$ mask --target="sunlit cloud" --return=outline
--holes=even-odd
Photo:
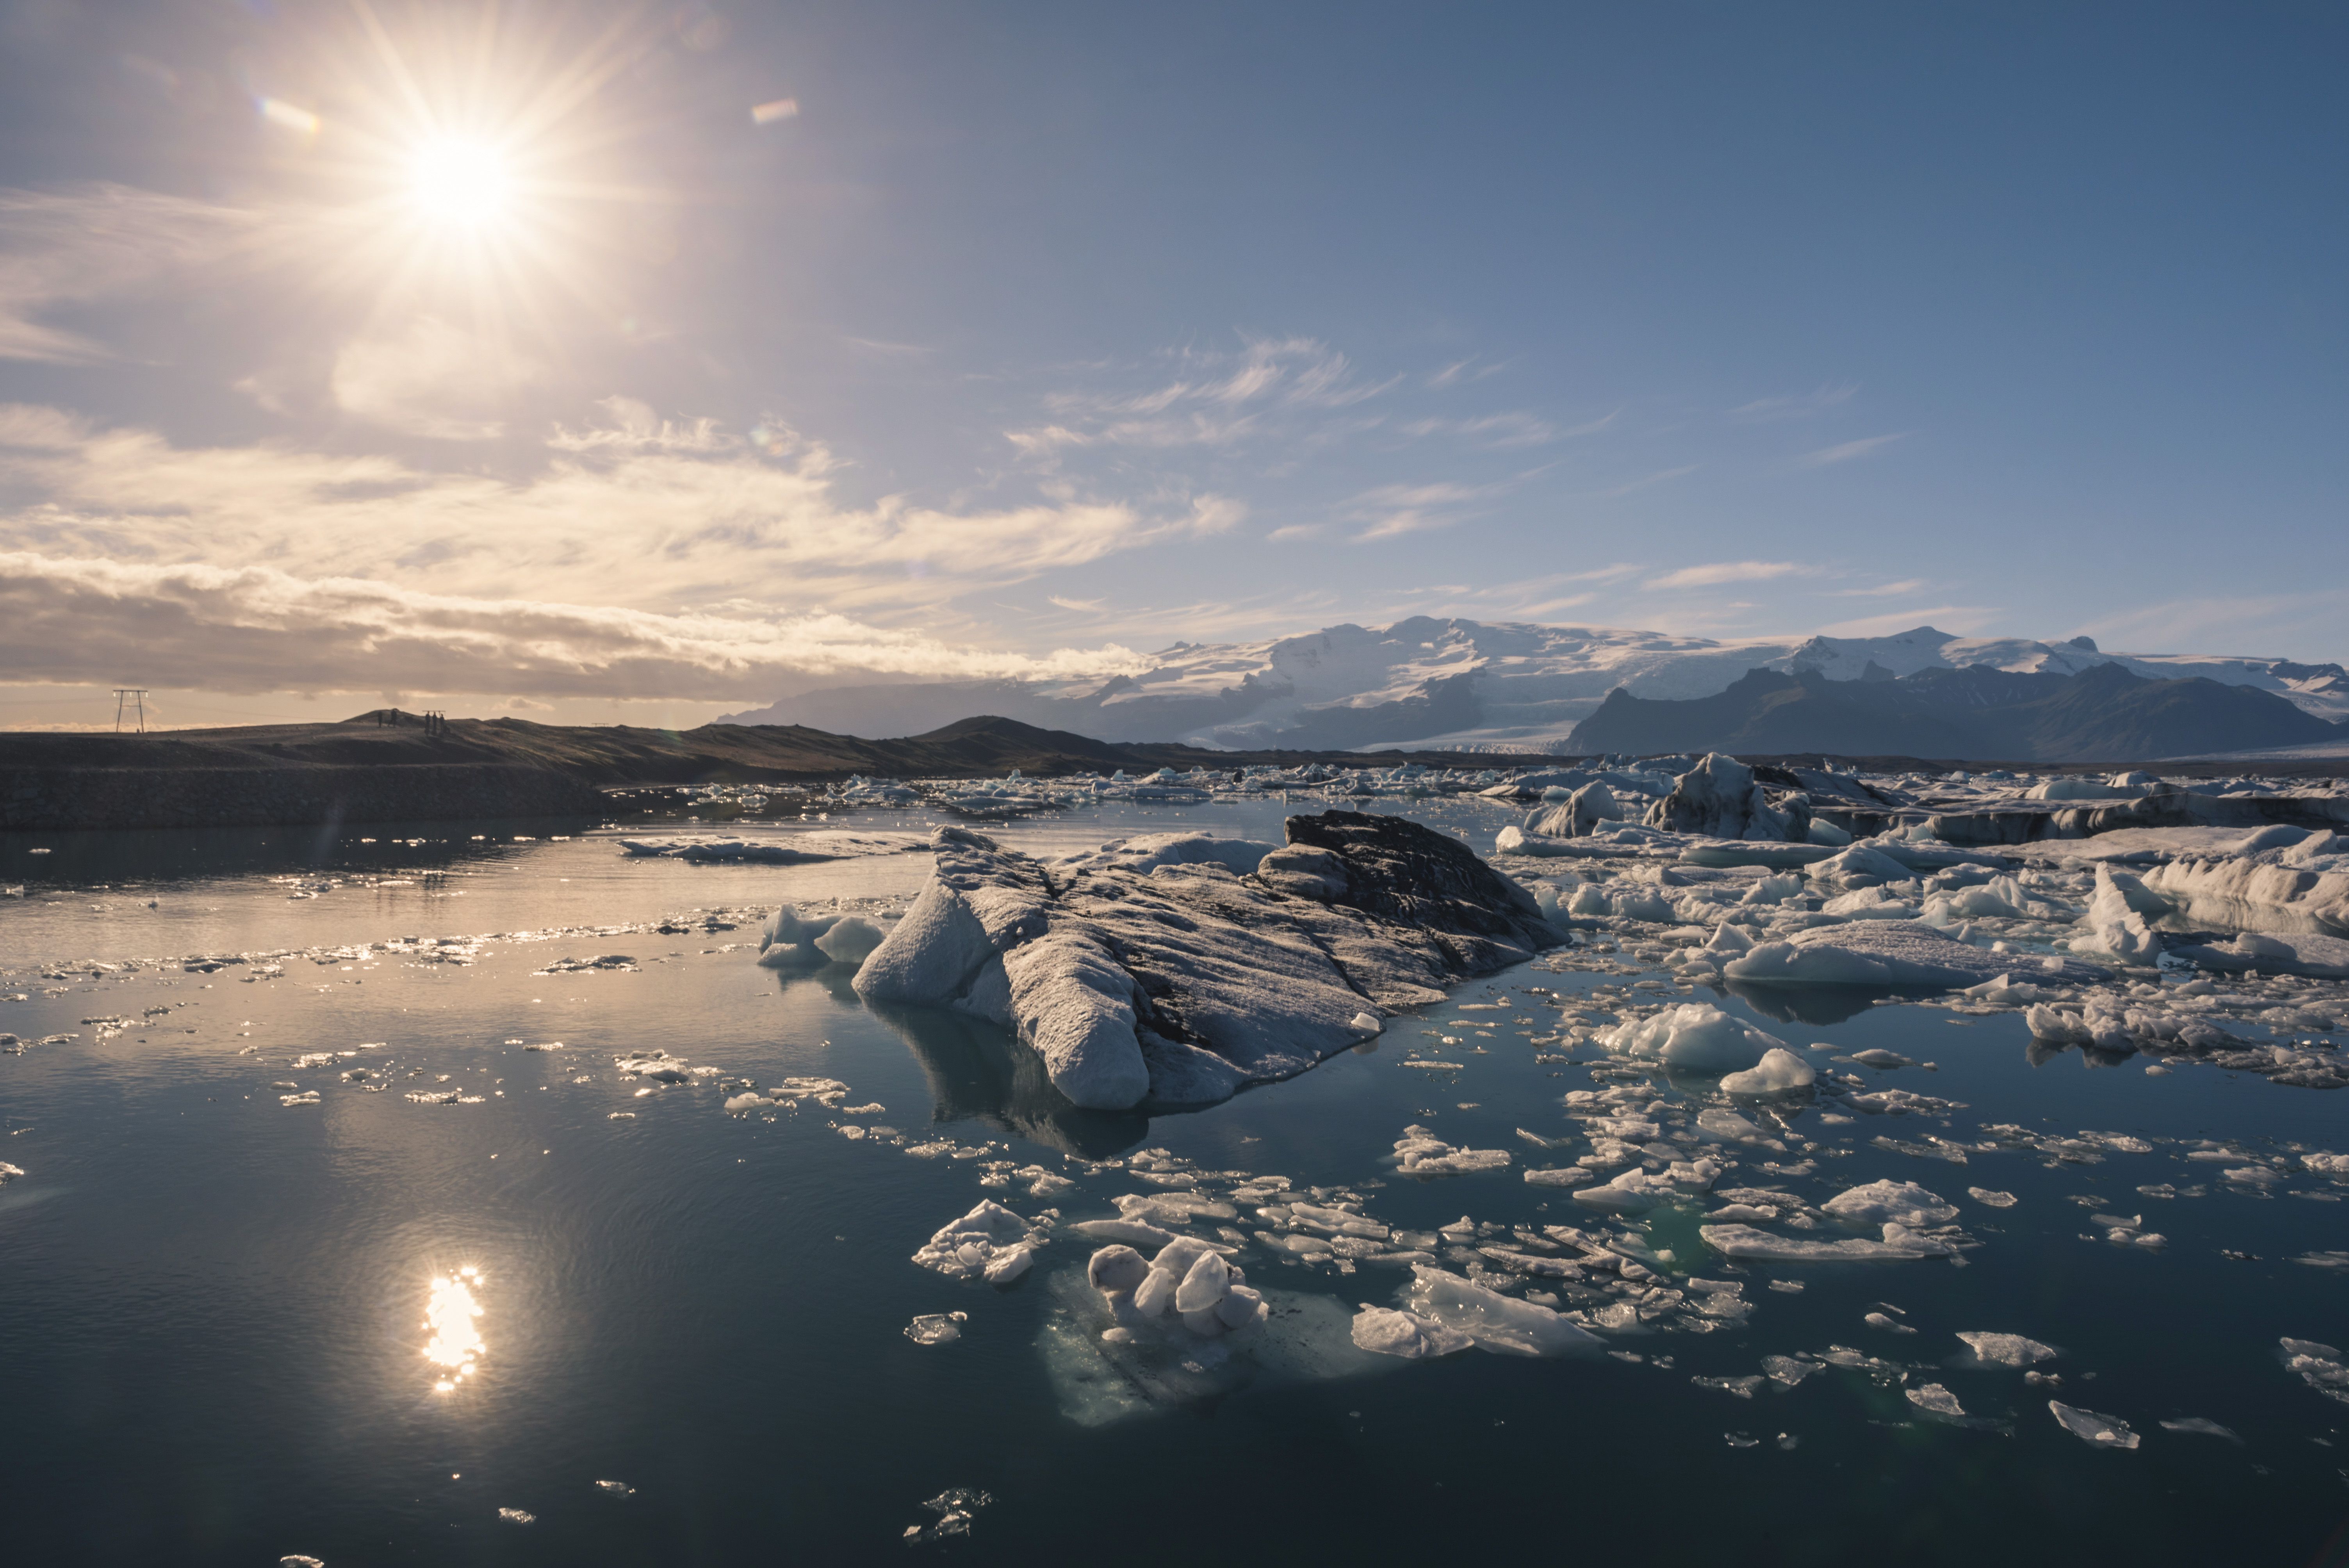
[[[189,671],[201,671],[206,689],[223,692],[405,689],[512,696],[743,699],[764,696],[784,680],[812,676],[1055,679],[1129,672],[1143,667],[1138,655],[1118,645],[1032,655],[957,645],[922,632],[885,628],[833,613],[775,615],[670,614],[536,599],[463,598],[351,577],[304,577],[269,567],[135,563],[19,552],[0,554],[0,663],[14,683],[183,685]]]
[[[1839,589],[1829,591],[1829,596],[1847,597],[1895,596],[1917,593],[1928,589],[1932,585],[1928,579],[1913,578],[1877,585]]]
[[[109,184],[84,184],[53,191],[0,191],[0,358],[67,365],[96,364],[117,357],[116,350],[96,339],[45,322],[41,318],[60,309],[137,293],[251,248],[264,225],[259,215],[250,211]]]
[[[1665,590],[1711,586],[1737,583],[1764,581],[1816,573],[1816,568],[1802,563],[1783,562],[1744,561],[1698,564],[1673,571],[1648,580],[1643,585],[1650,589]]]
[[[1475,485],[1451,481],[1415,485],[1398,484],[1377,487],[1358,495],[1344,508],[1347,518],[1367,525],[1352,536],[1352,543],[1366,543],[1455,525],[1475,515],[1474,507],[1515,488],[1507,483]]]

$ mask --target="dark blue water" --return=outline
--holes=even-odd
[[[836,971],[787,976],[756,967],[751,926],[489,942],[463,966],[392,955],[285,959],[283,977],[59,965],[443,935],[639,925],[688,911],[905,898],[920,884],[919,856],[786,869],[626,861],[606,837],[550,841],[543,828],[409,847],[282,836],[5,844],[0,877],[29,892],[0,913],[0,1029],[79,1037],[0,1057],[0,1158],[26,1171],[0,1190],[0,1503],[9,1562],[74,1563],[688,1563],[894,1560],[1398,1561],[1421,1553],[1754,1563],[2302,1563],[2343,1562],[2349,1415],[2281,1365],[2278,1337],[2349,1340],[2349,1276],[2292,1259],[2349,1243],[2340,1189],[2311,1175],[2247,1196],[2165,1140],[2230,1140],[2264,1150],[2349,1148],[2342,1098],[2202,1069],[2030,1062],[2021,1022],[1888,1005],[1833,1023],[1764,1020],[1793,1046],[1885,1047],[1937,1065],[1881,1080],[1966,1104],[1946,1119],[1807,1119],[1816,1175],[1725,1177],[1823,1198],[1878,1176],[1918,1181],[1958,1202],[1979,1245],[1951,1264],[1723,1266],[1671,1211],[1645,1229],[1758,1304],[1743,1328],[1617,1340],[1643,1359],[1327,1359],[1320,1376],[1241,1365],[1210,1398],[1101,1423],[1055,1375],[1049,1334],[1091,1247],[1066,1238],[1011,1289],[947,1280],[907,1261],[930,1233],[984,1197],[1082,1219],[1139,1182],[1086,1162],[1158,1147],[1202,1166],[1352,1188],[1390,1224],[1597,1222],[1520,1169],[1550,1161],[1515,1135],[1569,1131],[1558,1097],[1607,1082],[1457,1004],[1587,986],[1594,976],[1528,970],[1476,985],[1369,1051],[1193,1116],[1087,1115],[1053,1101],[1019,1047],[957,1017],[866,1010]],[[827,1076],[885,1112],[727,1116],[714,1086],[638,1091],[614,1059],[656,1050],[757,1082]],[[2129,1421],[2143,1446],[2102,1452],[2061,1429],[2019,1371],[1962,1369],[1957,1331],[2017,1332],[2061,1347],[2059,1398]],[[1838,1367],[1745,1399],[1691,1381],[1847,1345],[1951,1389],[1979,1427],[1927,1422],[1893,1383]],[[2055,1167],[2033,1151],[1973,1152],[1962,1168],[1876,1148],[1874,1137],[1979,1139],[1988,1123],[2135,1134],[2156,1150]],[[1241,1260],[1277,1299],[1391,1304],[1405,1274],[1371,1266],[1343,1275],[1247,1253]],[[1459,1145],[1514,1150],[1510,1171],[1414,1182],[1381,1161],[1413,1121]],[[478,1307],[471,1376],[429,1359],[435,1282],[455,1278]],[[988,1493],[966,1535],[907,1546],[926,1501],[957,1487]],[[980,1182],[990,1160],[1046,1168],[1078,1183],[1050,1200]],[[1168,821],[1116,816],[1012,831],[1070,845]],[[1456,1035],[1457,1074],[1398,1067],[1423,1026]],[[839,1124],[875,1124],[986,1153],[925,1159]],[[2088,1213],[2143,1214],[2167,1248],[2113,1246]],[[1277,838],[1278,803],[1180,820]],[[922,1346],[903,1334],[916,1315],[967,1312],[959,1340]],[[554,959],[633,955],[635,972],[539,975]],[[2189,1415],[2223,1423],[2241,1443],[2159,1427]],[[1913,1336],[1866,1326],[1878,1303],[1904,1308]],[[1969,1185],[2016,1194],[2002,1212],[1963,1199]],[[1490,830],[1470,809],[1437,810],[1448,826]]]

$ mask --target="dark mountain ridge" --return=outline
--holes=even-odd
[[[1899,754],[1961,759],[2119,763],[2341,739],[2344,727],[2318,718],[2271,692],[2200,678],[2145,679],[2116,665],[2102,665],[2074,674],[2007,672],[1983,665],[1921,671],[1899,679],[1832,680],[1805,668],[1787,674],[1754,669],[1721,693],[1690,700],[1640,699],[1619,688],[1573,732],[1568,749],[1579,753],[1723,750],[1743,753]]]

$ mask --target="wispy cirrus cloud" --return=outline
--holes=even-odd
[[[1703,563],[1682,568],[1647,580],[1642,586],[1651,590],[1671,590],[1715,586],[1730,583],[1765,581],[1816,574],[1818,568],[1801,562],[1758,561],[1744,561]]]
[[[1465,418],[1429,418],[1397,426],[1400,434],[1414,438],[1449,435],[1487,449],[1500,450],[1544,445],[1598,433],[1614,425],[1621,410],[1577,425],[1562,427],[1525,410],[1514,410]]]
[[[1341,511],[1349,521],[1364,525],[1351,536],[1351,542],[1365,543],[1455,525],[1474,516],[1475,508],[1516,488],[1513,482],[1471,484],[1450,482],[1382,485],[1358,494]]]
[[[1867,456],[1908,438],[1912,432],[1895,432],[1841,443],[1803,454],[1795,459],[1795,466],[1807,469],[1837,465]]]
[[[1746,422],[1764,422],[1811,417],[1847,402],[1858,391],[1856,384],[1825,386],[1807,394],[1774,396],[1756,399],[1730,410],[1730,418]]]
[[[1829,591],[1829,597],[1889,597],[1922,592],[1933,586],[1928,579],[1913,578],[1876,585],[1847,588]]]
[[[1929,624],[1945,632],[1963,634],[1980,630],[2003,613],[1995,607],[1947,604],[1925,608],[1906,610],[1835,623],[1817,628],[1822,634],[1845,637],[1883,636]]]
[[[0,191],[0,358],[67,365],[96,364],[116,357],[114,350],[95,338],[42,320],[56,312],[153,285],[191,266],[220,259],[251,243],[264,225],[260,215],[248,210],[100,182],[51,191]]]

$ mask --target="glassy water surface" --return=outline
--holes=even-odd
[[[785,974],[756,965],[757,920],[776,904],[899,909],[927,874],[919,853],[781,868],[629,859],[607,830],[513,825],[10,840],[0,851],[0,1026],[22,1043],[1,1061],[0,1269],[0,1488],[14,1563],[728,1563],[784,1560],[1395,1561],[1426,1553],[1680,1562],[2338,1563],[2349,1502],[2349,1408],[2287,1366],[2282,1338],[2349,1344],[2344,1190],[2302,1156],[2349,1148],[2340,1098],[2216,1072],[2033,1053],[2019,1018],[1843,997],[1712,998],[1819,1059],[1950,1104],[1899,1117],[1797,1117],[1788,1148],[1706,1145],[1736,1164],[1719,1182],[1811,1204],[1878,1178],[1919,1183],[1952,1203],[1972,1241],[1959,1262],[1731,1264],[1695,1233],[1717,1196],[1612,1222],[1523,1173],[1574,1161],[1565,1094],[1626,1083],[1601,1052],[1557,1041],[1554,1001],[1649,977],[1618,954],[1557,959],[1474,984],[1368,1048],[1195,1115],[1086,1114],[1058,1099],[1024,1048],[958,1015],[867,1009],[839,968]],[[1275,1314],[1262,1338],[1143,1369],[1099,1350],[1108,1319],[1082,1283],[1092,1243],[1063,1236],[1011,1287],[948,1279],[908,1261],[933,1232],[988,1197],[1061,1223],[1112,1215],[1116,1196],[1188,1188],[1227,1199],[1245,1174],[1343,1194],[1457,1270],[1567,1224],[1660,1258],[1661,1285],[1733,1282],[1752,1310],[1699,1333],[1682,1311],[1622,1326],[1587,1357],[1392,1359],[1356,1350],[1346,1329],[1359,1304],[1393,1305],[1410,1270],[1321,1253],[1286,1262],[1246,1212],[1222,1222]],[[1002,829],[1020,846],[1057,851],[1172,826],[1278,840],[1272,801],[1164,812],[1112,808]],[[1392,1147],[1414,1124],[1457,1147],[1511,1151],[1505,1170],[1416,1181],[1394,1168]],[[1976,1364],[1957,1334],[2021,1334],[2062,1352],[2033,1370]],[[838,1080],[846,1095],[728,1113],[730,1095],[797,1077]],[[2049,1399],[2127,1422],[2137,1448],[2096,1447],[2057,1423]],[[1414,813],[1489,847],[1497,810],[1431,802]],[[1655,1078],[1660,1122],[1680,1128],[1717,1092]],[[1881,1070],[1846,1060],[1874,1047],[1930,1065]],[[864,817],[855,830],[925,831],[925,820]],[[906,1330],[944,1316],[955,1336],[926,1345]],[[1962,1417],[1910,1398],[1934,1384]]]

